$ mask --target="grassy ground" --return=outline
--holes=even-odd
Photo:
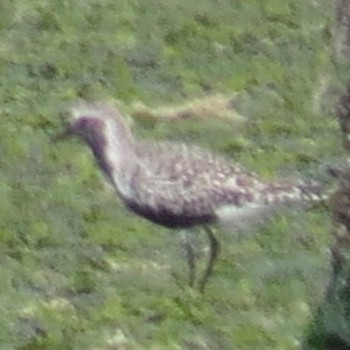
[[[135,123],[135,128],[144,137],[183,140],[196,143],[223,153],[267,177],[281,175],[311,177],[326,183],[325,167],[341,156],[338,129],[330,108],[332,100],[328,87],[339,80],[331,58],[332,7],[329,1],[277,0],[198,1],[86,0],[82,1],[0,0],[0,194],[0,349],[260,349],[298,349],[312,318],[313,312],[321,302],[329,271],[328,263],[329,219],[324,208],[281,215],[261,228],[258,233],[245,238],[232,232],[220,232],[223,248],[222,255],[205,295],[200,295],[187,287],[187,270],[182,254],[178,235],[148,223],[126,212],[103,181],[87,149],[75,142],[52,144],[49,138],[62,128],[57,113],[78,98],[114,98],[121,101],[125,110],[137,100],[154,107],[185,102],[212,93],[237,93],[235,108],[248,119],[248,124],[237,126],[223,120],[189,120],[174,122]]]

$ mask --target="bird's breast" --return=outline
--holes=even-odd
[[[206,224],[214,221],[215,217],[214,213],[202,213],[198,214],[190,211],[186,212],[176,212],[170,208],[166,206],[161,205],[156,207],[138,203],[137,201],[130,200],[125,202],[129,209],[139,215],[157,224],[170,228],[184,228],[197,225]]]

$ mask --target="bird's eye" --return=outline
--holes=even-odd
[[[89,118],[85,117],[84,117],[80,119],[79,123],[79,127],[82,128],[86,128],[89,124]]]

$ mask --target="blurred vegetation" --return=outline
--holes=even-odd
[[[73,141],[55,145],[50,140],[62,127],[58,114],[78,98],[98,99],[113,98],[120,101],[123,109],[138,101],[154,107],[178,104],[217,93],[237,94],[234,108],[249,120],[246,124],[237,126],[220,119],[151,122],[148,126],[135,120],[134,127],[142,137],[188,141],[216,150],[267,177],[281,176],[313,178],[327,184],[326,167],[342,158],[337,122],[333,116],[332,105],[346,68],[336,62],[332,55],[333,6],[330,1],[276,0],[203,0],[199,1],[85,0],[0,0],[0,194],[0,292],[0,349],[243,349],[299,349],[317,306],[322,302],[329,277],[329,244],[330,221],[325,208],[281,215],[259,229],[258,234],[245,236],[235,232],[220,232],[224,250],[205,294],[201,295],[187,287],[187,270],[178,235],[151,224],[127,212],[104,182],[86,148]]]

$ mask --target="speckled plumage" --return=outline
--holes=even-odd
[[[239,212],[253,205],[262,209],[285,203],[289,203],[312,199],[317,187],[309,186],[302,184],[297,185],[284,181],[270,183],[263,180],[253,173],[245,170],[224,157],[191,145],[162,142],[157,144],[151,143],[144,143],[138,144],[136,155],[138,166],[130,179],[133,194],[126,202],[140,214],[165,226],[172,227],[190,226],[194,224],[201,224],[213,221],[220,220],[222,209],[231,207]]]
[[[267,182],[255,174],[245,170],[230,160],[222,156],[195,146],[177,143],[140,141],[135,139],[123,117],[114,107],[101,103],[90,104],[80,103],[71,110],[71,118],[68,123],[67,132],[78,136],[84,140],[92,150],[99,165],[128,208],[149,220],[167,227],[180,228],[220,221],[230,221],[234,225],[240,226],[240,221],[251,221],[254,217],[274,209],[281,205],[313,200],[319,198],[319,186],[292,183],[285,181]]]

